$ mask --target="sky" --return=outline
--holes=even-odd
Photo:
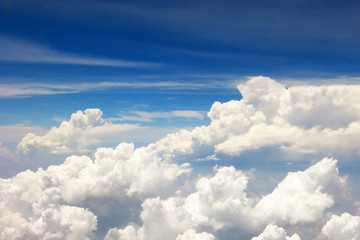
[[[217,1],[115,1],[105,0],[43,1],[1,0],[0,17],[0,239],[18,239],[193,240],[334,240],[343,239],[360,240],[360,146],[358,141],[360,134],[360,3],[356,1],[297,1]]]

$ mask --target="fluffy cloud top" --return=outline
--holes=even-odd
[[[97,223],[97,219],[95,215],[88,210],[83,208],[60,204],[60,193],[58,188],[49,188],[40,194],[42,195],[32,203],[32,216],[26,219],[19,217],[21,209],[18,209],[19,212],[12,213],[13,215],[13,221],[15,216],[20,219],[10,224],[5,222],[0,228],[2,231],[0,235],[2,239],[10,240],[31,239],[46,239],[50,240],[61,239],[73,240],[80,239],[90,239],[92,236],[92,232],[96,229]],[[13,204],[12,208],[15,207]]]
[[[88,109],[83,112],[81,111],[74,113],[69,121],[63,121],[59,127],[54,127],[44,135],[40,136],[30,133],[25,136],[17,146],[18,150],[26,154],[33,148],[40,149],[45,149],[55,154],[61,153],[84,152],[88,152],[87,147],[102,142],[106,142],[109,137],[126,132],[127,131],[139,128],[139,126],[131,124],[113,124],[102,119],[102,113],[100,109]]]
[[[253,198],[247,197],[246,190],[248,179],[247,174],[232,167],[220,167],[212,178],[204,177],[198,180],[196,187],[197,191],[185,197],[171,197],[166,199],[154,198],[146,199],[142,205],[143,210],[141,214],[143,226],[135,228],[131,227],[132,232],[138,240],[149,239],[174,239],[190,229],[211,229],[215,233],[221,230],[236,228],[244,232],[256,232],[267,225],[274,223],[282,225],[293,225],[307,223],[313,223],[322,219],[326,210],[334,204],[333,195],[334,191],[341,192],[346,180],[338,176],[337,161],[332,159],[324,159],[302,172],[290,173],[276,188],[273,192],[260,198]],[[288,239],[283,229],[269,225],[258,239],[286,239],[299,240],[297,234]],[[129,231],[129,227],[119,231],[122,235]],[[236,240],[236,235],[231,237]]]
[[[2,210],[0,217],[0,229],[2,229],[2,239],[88,239],[96,228],[96,216],[88,210],[80,207],[70,206],[69,204],[80,204],[88,198],[104,198],[109,197],[118,199],[135,197],[140,199],[145,197],[171,194],[174,190],[174,183],[178,177],[191,171],[188,164],[179,165],[162,161],[151,147],[134,149],[134,144],[121,143],[116,149],[106,148],[98,149],[93,160],[85,156],[71,156],[61,165],[50,166],[47,170],[40,169],[36,172],[29,171],[22,172],[10,179],[0,179],[0,206]]]
[[[286,236],[286,231],[282,228],[275,225],[267,225],[263,233],[256,237],[253,237],[252,240],[301,240],[299,236],[296,234],[290,237]]]
[[[263,77],[255,77],[244,83],[239,84],[238,88],[244,98],[238,101],[234,100],[224,103],[215,102],[207,116],[212,120],[209,126],[198,127],[191,131],[183,131],[169,135],[157,143],[159,150],[167,152],[170,156],[177,152],[192,153],[206,147],[213,148],[214,153],[220,153],[232,155],[238,155],[245,151],[258,149],[264,147],[273,147],[296,153],[320,153],[327,154],[338,153],[357,154],[360,147],[357,140],[360,136],[360,85],[298,86],[288,87],[269,78]],[[181,146],[177,146],[177,142],[182,142]]]
[[[287,223],[294,224],[301,222],[311,222],[315,221],[321,217],[324,210],[332,206],[334,202],[333,198],[335,194],[341,194],[341,192],[346,191],[345,183],[346,179],[338,176],[337,161],[332,159],[326,158],[302,172],[289,173],[285,179],[280,183],[272,193],[263,197],[257,204],[255,209],[263,214],[263,218],[268,219],[268,221],[274,220],[278,223],[285,224]]]
[[[215,237],[211,234],[205,232],[197,233],[194,230],[190,229],[191,230],[187,230],[184,234],[180,235],[177,236],[176,240],[215,240]]]
[[[360,216],[353,216],[348,213],[344,213],[340,216],[334,215],[331,218],[322,229],[322,231],[329,239],[330,240],[341,240],[345,239],[352,240],[360,240]]]
[[[171,134],[155,143],[158,152],[162,152],[164,157],[170,158],[179,153],[191,154],[195,152],[207,154],[215,159],[214,154],[238,155],[245,151],[258,149],[264,147],[272,147],[295,153],[320,153],[324,156],[335,153],[358,154],[360,147],[357,140],[360,136],[360,85],[298,86],[287,87],[267,77],[253,77],[248,81],[237,86],[243,97],[241,100],[234,100],[224,103],[215,102],[208,114],[211,121],[210,125],[198,127],[191,131],[183,130]],[[84,112],[79,111],[71,116],[70,121],[65,121],[57,128],[53,128],[43,136],[28,133],[17,146],[20,152],[27,153],[34,148],[46,149],[53,153],[86,152],[89,147],[107,139],[111,136],[140,128],[136,125],[126,124],[112,124],[101,119],[102,113],[99,109],[88,109]],[[178,112],[174,111],[172,115],[187,116],[193,116],[193,112]]]

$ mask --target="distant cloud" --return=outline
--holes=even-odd
[[[106,141],[106,139],[118,134],[123,134],[130,131],[143,128],[133,124],[113,124],[102,119],[102,112],[98,109],[88,109],[83,112],[81,111],[74,113],[69,121],[63,121],[58,128],[54,127],[42,137],[29,132],[19,143],[17,147],[19,151],[25,154],[29,153],[33,149],[45,149],[52,153],[57,154],[80,152],[84,153],[89,151],[88,147]]]
[[[215,240],[215,237],[213,235],[206,232],[196,233],[193,229],[189,229],[191,230],[188,230],[183,234],[177,236],[176,239],[177,240]]]
[[[192,119],[190,118],[200,119],[200,120],[204,119],[204,113],[199,111],[187,110],[174,110],[176,111],[164,112],[156,112],[136,111],[122,112],[120,117],[116,118],[111,118],[108,120],[115,121],[131,121],[146,122],[150,122],[154,120],[152,119],[159,119],[164,118],[162,119],[179,118],[187,118]]]
[[[60,84],[36,83],[0,84],[0,98],[5,98],[28,97],[40,95],[71,94],[88,91],[96,91],[117,88],[151,89],[172,90],[188,90],[207,89],[222,88],[226,89],[229,88],[228,84],[217,82],[202,83],[198,82],[190,82],[168,81],[147,81],[149,82],[141,81],[117,81],[113,82],[106,82],[84,83],[68,83]]]
[[[47,47],[36,44],[9,38],[4,37],[0,37],[0,62],[19,63],[29,63],[52,64],[84,65],[95,66],[120,67],[131,68],[141,68],[158,67],[162,65],[158,63],[132,61],[113,59],[106,58],[88,57],[83,56],[75,54],[65,53],[57,51]]]
[[[290,237],[286,236],[286,231],[282,228],[272,224],[267,226],[266,227],[263,233],[261,233],[258,237],[254,237],[250,240],[301,240],[299,236],[295,233],[294,235]]]

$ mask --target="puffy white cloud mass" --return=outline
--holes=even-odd
[[[340,216],[334,215],[331,218],[322,229],[323,234],[325,234],[329,239],[330,240],[341,240],[345,239],[352,240],[360,240],[360,216],[353,216],[348,213],[344,213]]]
[[[231,155],[238,155],[245,151],[258,149],[264,147],[273,147],[295,153],[320,153],[324,155],[336,153],[358,154],[360,145],[357,140],[360,136],[360,85],[292,86],[288,87],[267,77],[253,77],[249,81],[239,84],[238,88],[244,98],[240,100],[233,100],[225,103],[215,102],[207,116],[212,120],[209,126],[198,127],[191,131],[184,130],[170,135],[157,142],[158,148],[170,156],[177,152],[190,153],[196,152],[205,146],[210,146],[214,151],[208,155],[219,153]]]
[[[237,169],[233,166],[221,166],[224,162],[218,161],[213,174],[206,175],[207,171],[202,169],[191,175],[192,170],[189,163],[183,163],[183,159],[191,160],[202,155],[214,160],[222,154],[238,155],[245,151],[269,147],[302,154],[318,153],[331,157],[333,153],[355,154],[359,151],[360,123],[360,85],[298,86],[287,87],[268,78],[256,77],[238,86],[244,99],[225,103],[214,103],[208,115],[211,120],[210,125],[173,133],[156,142],[136,149],[132,143],[121,143],[115,148],[98,148],[92,156],[69,156],[62,164],[49,166],[46,170],[39,168],[36,172],[28,170],[8,179],[0,179],[0,239],[98,239],[104,237],[108,240],[201,240],[264,239],[298,240],[308,236],[322,238],[359,240],[359,217],[345,213],[340,216],[336,216],[342,209],[342,201],[354,201],[346,198],[348,193],[347,178],[339,174],[338,161],[333,158],[317,158],[322,160],[304,170],[291,172],[271,191],[262,189],[260,193],[248,187],[254,173]],[[87,151],[89,147],[106,137],[138,126],[113,124],[105,122],[99,109],[89,109],[84,112],[79,111],[57,128],[53,128],[43,136],[29,134],[18,144],[18,149],[25,153],[34,148],[43,148],[55,153]],[[103,216],[101,210],[115,218],[102,222]],[[111,202],[116,204],[98,209],[99,205]],[[213,167],[213,162],[208,162],[207,168]],[[135,216],[126,218],[128,211]],[[115,213],[109,214],[109,207]],[[313,160],[313,156],[303,160]],[[283,174],[284,169],[276,169]]]
[[[180,235],[177,236],[176,240],[215,240],[215,237],[211,234],[205,232],[197,233],[194,230],[190,229],[191,230],[187,230],[184,234]]]
[[[63,164],[51,166],[46,170],[40,168],[36,173],[29,170],[20,173],[11,179],[0,179],[0,226],[2,239],[86,239],[91,237],[91,233],[96,229],[96,217],[91,211],[77,206],[89,198],[102,198],[110,197],[119,199],[133,197],[140,198],[170,194],[175,190],[174,183],[179,176],[190,172],[189,164],[177,165],[173,163],[162,161],[151,147],[134,149],[134,144],[122,143],[116,149],[106,148],[98,149],[93,160],[85,156],[72,156],[67,158]]]
[[[63,121],[59,127],[54,127],[45,134],[41,136],[29,133],[21,140],[17,147],[20,152],[27,154],[33,149],[45,149],[54,154],[64,153],[85,152],[89,151],[88,147],[102,142],[103,143],[113,136],[119,134],[123,134],[131,130],[141,128],[137,125],[131,124],[114,124],[105,121],[102,117],[102,113],[100,109],[88,109],[83,112],[79,111],[71,115],[71,119],[68,121]]]
[[[291,173],[277,186],[273,192],[262,197],[248,197],[246,191],[248,180],[247,173],[232,167],[221,167],[216,169],[216,174],[212,177],[202,177],[197,182],[195,192],[183,197],[177,196],[164,199],[158,198],[147,198],[142,205],[143,210],[140,215],[144,225],[137,227],[129,226],[116,232],[122,236],[132,234],[134,239],[142,240],[146,239],[153,240],[174,239],[190,229],[197,230],[204,228],[209,229],[213,232],[235,228],[245,232],[255,233],[269,224],[292,225],[307,223],[312,223],[322,220],[325,214],[325,210],[334,205],[334,194],[339,193],[345,188],[345,179],[338,175],[337,160],[325,159],[303,171]],[[269,225],[258,239],[288,239],[283,229]],[[296,240],[300,238],[294,234],[290,239]],[[237,239],[233,235],[231,239]]]
[[[286,234],[286,231],[282,228],[275,225],[267,225],[263,233],[256,237],[254,237],[250,240],[301,240],[299,236],[296,234],[295,234],[290,237],[289,238]]]
[[[18,212],[11,213],[8,209],[7,217],[11,221],[1,221],[0,229],[2,230],[0,235],[1,239],[7,240],[34,239],[65,239],[69,240],[84,239],[89,239],[93,236],[92,233],[96,228],[97,222],[97,218],[93,213],[86,209],[67,205],[63,205],[59,203],[60,197],[60,192],[58,188],[49,188],[42,192],[39,198],[33,201],[31,206],[32,210],[32,214],[28,217],[24,216],[21,208],[26,206],[18,206]],[[12,206],[6,206],[13,210],[16,205],[12,204]]]
[[[239,84],[238,88],[244,98],[240,100],[233,100],[225,103],[215,102],[207,114],[211,121],[210,125],[197,127],[192,130],[183,130],[170,134],[155,143],[157,150],[169,158],[179,153],[190,154],[194,152],[208,154],[208,158],[216,159],[216,154],[238,155],[247,150],[255,150],[264,147],[273,147],[285,151],[297,153],[321,153],[324,157],[335,153],[360,154],[360,146],[357,140],[360,136],[360,85],[331,85],[317,86],[311,85],[286,87],[285,85],[266,77],[253,77],[249,81]],[[98,109],[88,109],[72,114],[70,121],[63,121],[58,128],[54,127],[47,133],[41,136],[30,133],[24,137],[18,145],[18,150],[27,154],[32,148],[46,149],[53,153],[60,153],[83,152],[89,151],[89,147],[113,137],[142,127],[131,124],[113,124],[102,119],[102,112]],[[174,111],[173,115],[190,116],[194,112],[179,112]]]

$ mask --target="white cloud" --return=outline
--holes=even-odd
[[[288,87],[269,78],[263,77],[253,77],[248,82],[237,85],[244,99],[238,101],[234,100],[224,103],[215,102],[208,114],[211,121],[210,125],[198,127],[191,131],[183,131],[169,136],[157,142],[159,151],[163,151],[171,157],[177,152],[188,153],[198,152],[205,148],[214,150],[208,155],[218,154],[239,155],[245,151],[260,149],[264,147],[270,147],[291,153],[332,155],[339,156],[339,154],[355,155],[359,153],[360,147],[357,140],[360,136],[360,85],[292,86]],[[182,142],[181,146],[177,146],[178,142]]]
[[[67,202],[72,203],[80,202],[89,197],[104,197],[109,196],[122,198],[123,197],[155,195],[165,195],[170,193],[174,183],[178,177],[191,171],[188,164],[184,164],[180,166],[172,163],[164,162],[156,153],[152,148],[141,148],[135,149],[133,144],[121,143],[116,149],[108,148],[100,148],[95,153],[95,159],[93,160],[85,156],[72,156],[67,158],[63,164],[51,166],[46,170],[39,169],[36,173],[29,171],[23,172],[8,181],[4,181],[3,189],[9,189],[15,186],[17,190],[6,196],[10,198],[16,196],[20,201],[30,202],[38,198],[40,193],[49,187],[57,187],[60,189],[62,198]],[[31,186],[27,186],[28,182],[32,182]]]
[[[82,83],[64,83],[60,85],[56,84],[42,83],[22,83],[4,84],[0,84],[0,98],[29,97],[31,96],[42,95],[71,94],[88,91],[95,91],[118,88],[129,89],[142,89],[181,90],[209,89],[220,88],[229,88],[229,84],[225,84],[221,82],[214,82],[205,84],[197,82],[171,81],[141,81],[137,80],[131,81],[124,81],[117,79],[110,82],[100,82],[90,83],[86,82]],[[13,79],[9,79],[8,81],[13,81]]]
[[[204,115],[203,113],[199,111],[189,110],[174,110],[176,111],[164,112],[156,112],[136,111],[122,112],[120,117],[116,118],[112,118],[109,120],[116,121],[133,121],[148,122],[152,122],[154,118],[155,119],[161,118],[165,119],[176,118],[193,118],[200,119],[200,120],[204,119]]]
[[[215,240],[215,237],[211,234],[205,232],[197,233],[194,230],[190,229],[191,230],[187,230],[184,234],[180,235],[177,236],[176,240]]]
[[[172,239],[191,229],[211,229],[210,234],[215,234],[220,231],[230,231],[235,228],[247,233],[255,233],[267,225],[274,224],[282,226],[289,225],[293,226],[306,223],[315,223],[324,219],[326,211],[334,204],[334,194],[340,194],[344,188],[345,180],[338,175],[336,160],[324,159],[302,172],[289,173],[287,177],[277,186],[273,192],[262,197],[248,197],[246,192],[248,177],[246,173],[231,167],[221,167],[216,169],[216,174],[212,177],[203,177],[196,183],[196,192],[183,197],[179,196],[162,199],[158,197],[146,199],[142,205],[143,210],[140,215],[144,225],[135,228],[132,232],[139,240],[148,239]],[[268,227],[261,237],[265,236],[273,230],[285,234],[280,228]],[[296,234],[289,239],[299,239]],[[237,238],[233,234],[232,239]],[[120,231],[125,232],[126,228]]]
[[[322,233],[326,235],[329,239],[330,240],[341,240],[345,239],[352,240],[360,240],[360,216],[353,216],[348,213],[344,213],[340,216],[334,215],[331,218],[325,225],[322,229]]]
[[[60,196],[60,191],[56,188],[47,188],[37,200],[33,201],[31,206],[33,215],[26,220],[18,215],[21,213],[17,212],[12,214],[12,222],[7,222],[1,226],[2,230],[0,235],[1,239],[15,240],[26,239],[66,239],[70,240],[83,239],[91,239],[93,230],[96,230],[97,222],[96,216],[88,210],[83,208],[59,204]],[[17,218],[14,224],[14,217]]]
[[[273,220],[281,224],[294,224],[302,222],[313,222],[322,217],[324,210],[330,207],[334,204],[334,196],[338,195],[345,191],[346,191],[346,178],[339,177],[338,173],[337,162],[336,160],[326,158],[302,172],[288,173],[287,177],[280,183],[272,193],[265,196],[259,201],[255,207],[256,212],[262,215],[261,217],[269,221]]]
[[[254,237],[250,240],[301,240],[299,236],[296,234],[295,234],[290,237],[289,238],[286,234],[286,231],[282,228],[275,225],[268,225],[264,230],[264,232],[259,235],[260,236]]]
[[[287,236],[286,232],[305,233],[304,229],[311,224],[313,236],[320,236],[320,226],[324,226],[321,232],[331,239],[345,239],[360,240],[356,232],[359,222],[358,217],[347,214],[329,217],[333,210],[341,208],[337,200],[347,195],[346,178],[339,175],[336,159],[325,158],[303,171],[291,172],[268,194],[255,194],[248,190],[248,183],[251,174],[231,166],[214,167],[214,176],[193,176],[182,181],[191,171],[190,164],[177,165],[171,159],[182,154],[190,159],[202,153],[216,160],[216,153],[236,155],[248,150],[271,147],[297,153],[308,153],[357,152],[358,148],[360,101],[358,95],[359,87],[343,85],[331,86],[296,86],[287,88],[269,78],[257,77],[239,86],[244,98],[239,101],[230,101],[226,103],[214,103],[208,115],[211,120],[210,125],[198,127],[193,130],[181,130],[145,147],[135,148],[133,144],[121,143],[115,148],[99,148],[92,158],[85,156],[72,156],[67,158],[64,163],[35,171],[25,171],[10,179],[0,179],[0,228],[4,238],[84,239],[92,238],[97,224],[96,207],[88,202],[107,199],[136,201],[143,201],[132,214],[140,214],[125,223],[111,222],[111,229],[107,232],[106,239],[135,240],[202,239],[211,240],[224,236],[228,239],[239,239],[238,232],[252,239],[272,239],[299,240],[298,235]],[[104,120],[100,109],[89,109],[84,112],[80,111],[72,115],[70,121],[63,121],[60,126],[51,130],[43,136],[27,135],[18,145],[19,149],[25,152],[35,147],[45,148],[54,153],[77,151],[83,151],[112,135],[140,128],[136,125],[113,124]],[[189,117],[189,112],[174,113]],[[332,117],[333,111],[341,115]],[[119,206],[120,217],[123,210]],[[331,229],[344,229],[335,232]]]
[[[88,147],[93,146],[100,143],[104,143],[116,135],[125,134],[130,131],[141,129],[142,127],[132,124],[113,124],[102,119],[102,112],[98,109],[88,109],[83,112],[81,111],[74,113],[69,121],[63,121],[58,128],[54,127],[43,136],[39,136],[29,132],[19,143],[17,147],[19,151],[25,154],[29,153],[33,149],[45,149],[52,153],[57,154],[79,152],[85,153],[89,151]]]
[[[132,226],[128,226],[124,229],[115,229],[117,228],[110,229],[105,237],[105,240],[138,240],[137,234],[137,230]]]
[[[0,213],[0,229],[3,229],[1,239],[86,239],[91,238],[92,234],[96,229],[96,216],[90,211],[80,206],[88,199],[102,199],[106,198],[121,199],[142,199],[155,196],[169,196],[176,191],[175,183],[180,176],[191,172],[189,164],[177,165],[173,163],[163,161],[152,147],[145,147],[134,149],[134,144],[122,143],[116,149],[106,148],[97,149],[93,160],[85,156],[69,156],[63,164],[51,166],[46,170],[40,168],[36,173],[29,170],[20,173],[11,179],[0,179],[0,209],[5,210]],[[81,118],[73,118],[75,125],[86,125]]]

